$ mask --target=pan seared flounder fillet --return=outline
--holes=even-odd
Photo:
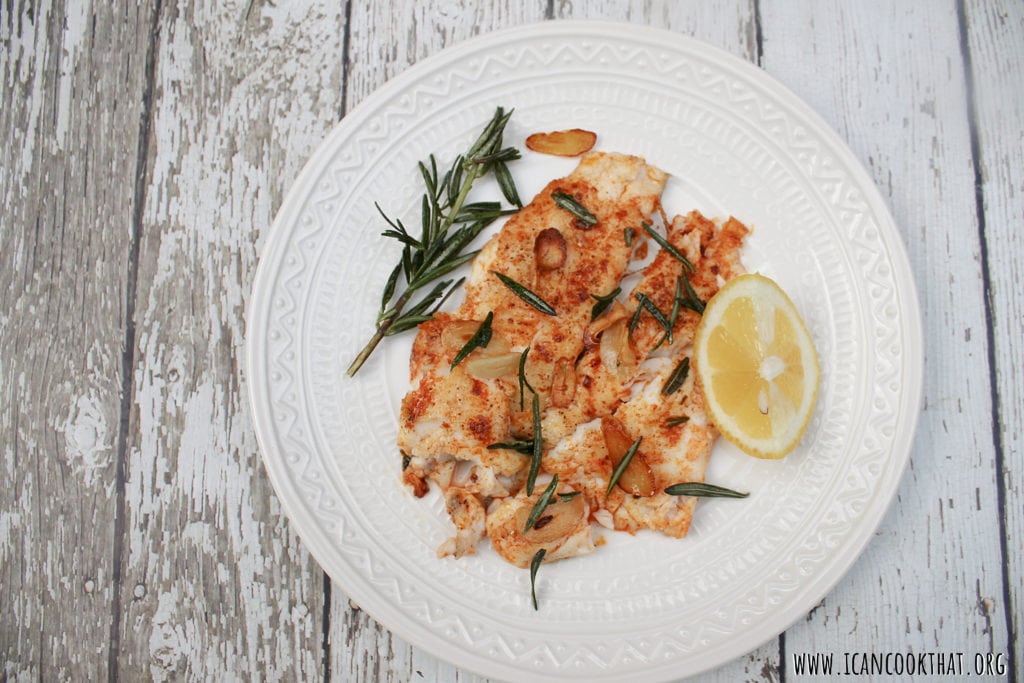
[[[572,368],[583,348],[583,337],[595,301],[591,295],[603,295],[613,290],[625,274],[633,248],[626,243],[625,230],[637,226],[657,209],[667,175],[634,156],[605,153],[584,154],[577,168],[566,178],[552,181],[486,246],[474,262],[473,275],[467,287],[467,299],[462,309],[468,317],[483,319],[489,311],[494,311],[494,328],[515,350],[531,347],[525,376],[540,396],[543,411],[551,407],[551,388],[557,368]],[[561,267],[547,270],[537,267],[534,250],[539,233],[554,227],[565,241],[565,262]],[[491,271],[500,272],[533,291],[557,311],[557,316],[549,316],[534,309],[498,281]],[[598,222],[590,227],[557,204],[551,196],[558,191],[570,195],[597,217]],[[513,434],[526,437],[532,430],[529,400],[522,411],[513,412]]]
[[[598,416],[611,413],[629,395],[629,385],[639,379],[636,375],[639,363],[656,348],[664,335],[664,328],[651,316],[644,312],[628,340],[628,347],[608,344],[608,337],[616,332],[614,328],[599,341],[594,339],[576,365],[576,391],[570,406],[549,409],[544,418],[545,443],[552,447],[578,426]],[[748,230],[743,224],[732,218],[719,225],[694,210],[686,216],[676,216],[667,227],[667,240],[695,265],[695,272],[689,275],[689,282],[702,301],[710,299],[727,280],[744,271],[739,259],[739,249]],[[626,307],[609,307],[601,318],[591,325],[591,330],[606,330],[610,318],[623,317],[630,320],[638,307],[636,295],[643,292],[668,318],[672,309],[677,278],[682,276],[682,263],[666,251],[659,249],[655,257],[642,272],[640,281],[626,299]],[[691,343],[701,316],[684,307],[679,312],[674,326],[673,343],[660,345],[660,355],[674,355]],[[644,233],[639,231],[634,244],[640,241]]]
[[[664,488],[676,483],[702,481],[717,433],[705,410],[704,398],[692,372],[678,390],[667,396],[661,391],[667,377],[682,359],[690,355],[690,347],[700,315],[683,308],[673,327],[673,343],[656,348],[665,330],[649,313],[642,313],[632,336],[632,352],[647,359],[629,380],[633,388],[630,398],[608,410],[626,429],[632,439],[644,437],[635,459],[649,468],[654,481],[655,496],[635,497],[616,486],[606,500],[605,493],[613,469],[602,434],[600,419],[581,425],[545,456],[544,468],[582,490],[595,511],[595,519],[607,526],[632,532],[645,527],[676,537],[687,535],[697,498],[664,495]],[[696,211],[674,219],[668,227],[668,239],[696,268],[688,277],[700,300],[707,301],[725,281],[744,272],[738,252],[749,229],[733,218],[717,225]],[[637,307],[635,294],[642,291],[669,317],[677,279],[681,275],[682,263],[662,249],[644,270],[630,297],[629,317]]]
[[[739,221],[731,217],[718,225],[695,210],[684,216],[676,216],[667,227],[667,240],[693,264],[695,271],[687,276],[692,287],[701,300],[706,302],[730,279],[746,272],[740,261],[739,252],[749,229]],[[671,312],[677,281],[684,273],[682,263],[664,249],[660,249],[655,258],[644,270],[641,280],[633,289],[628,305],[631,316],[638,306],[636,294],[643,293],[668,317]],[[645,312],[641,316],[632,335],[640,356],[645,357],[652,352],[664,334],[664,328],[650,315]],[[673,348],[683,348],[691,344],[701,316],[690,309],[682,308],[673,327]]]
[[[656,494],[639,498],[615,486],[606,498],[607,487],[614,468],[606,448],[601,426],[601,417],[583,425],[544,456],[544,469],[559,474],[560,479],[581,490],[594,511],[593,516],[600,523],[610,528],[634,532],[641,528],[652,529],[674,537],[684,537],[688,531],[696,502],[696,498],[671,496],[663,493],[664,488],[676,483],[703,480],[711,450],[717,433],[706,414],[703,396],[691,375],[681,388],[669,396],[660,393],[665,381],[676,365],[674,359],[656,358],[648,361],[644,369],[652,379],[635,385],[632,397],[618,408],[614,416],[632,438],[644,437],[633,461],[641,461],[650,468]],[[688,418],[683,424],[669,424],[670,418]]]
[[[465,302],[451,315],[440,314],[420,327],[411,357],[412,389],[402,402],[397,445],[409,457],[404,479],[421,496],[429,478],[446,489],[454,485],[484,496],[507,496],[519,486],[527,458],[510,450],[487,450],[488,445],[530,432],[530,400],[525,401],[526,411],[520,411],[516,373],[490,380],[469,375],[463,362],[452,371],[448,368],[458,349],[444,344],[445,329],[462,321],[480,321],[493,312],[491,346],[497,344],[515,352],[531,346],[526,374],[545,408],[550,404],[553,371],[559,364],[574,363],[583,347],[583,332],[590,321],[591,295],[612,291],[622,277],[629,261],[631,248],[625,244],[624,230],[648,219],[656,209],[667,176],[637,157],[606,153],[584,154],[578,167],[567,177],[552,182],[527,206],[511,218],[475,259]],[[538,234],[549,229],[557,230],[565,245],[565,260],[558,268],[540,269],[533,253]],[[550,316],[533,309],[503,284],[491,271],[500,272],[534,292],[553,307],[558,315]],[[597,218],[597,223],[589,227],[551,199],[554,192],[569,194]]]
[[[519,567],[527,567],[535,554],[541,549],[546,550],[545,563],[587,554],[596,549],[591,530],[589,505],[584,497],[578,496],[569,500],[557,499],[545,509],[542,515],[530,530],[525,530],[525,523],[541,495],[539,490],[532,496],[528,496],[521,490],[516,496],[494,502],[486,520],[487,534],[496,552],[509,562]],[[561,493],[568,493],[569,489],[563,489]]]

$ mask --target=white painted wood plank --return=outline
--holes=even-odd
[[[692,37],[720,48],[751,62],[757,62],[757,34],[755,5],[754,0],[714,0],[710,2],[658,2],[650,0],[590,0],[586,2],[569,2],[565,0],[554,0],[554,19],[580,19],[616,21],[639,24],[668,30]]]
[[[875,537],[849,574],[806,620],[786,633],[786,653],[832,652],[841,660],[843,652],[974,652],[1006,651],[1008,635],[1005,620],[993,607],[1001,598],[1002,584],[983,297],[963,66],[953,2],[894,2],[873,5],[807,1],[762,6],[764,67],[813,106],[849,143],[885,195],[904,237],[922,303],[925,347],[925,402],[910,463],[894,503]]]
[[[480,3],[469,0],[422,2],[405,1],[393,3],[353,3],[351,11],[351,26],[346,83],[346,111],[350,111],[367,96],[390,79],[418,61],[433,54],[450,45],[495,29],[544,20],[546,4],[543,0],[524,2],[509,0]]]
[[[144,54],[149,23],[148,2],[116,10],[103,3],[5,2],[0,10],[0,306],[0,594],[0,680],[99,680],[106,679],[114,579],[113,559],[116,486],[126,283],[130,256],[134,174],[144,78]]]
[[[136,349],[127,471],[122,630],[119,671],[126,680],[316,679],[321,673],[323,575],[286,521],[264,471],[253,432],[245,378],[241,376],[245,315],[260,245],[286,188],[336,119],[341,95],[342,9],[332,2],[195,1],[163,5],[157,58],[153,125],[139,266]]]
[[[1005,491],[1004,514],[1008,600],[993,605],[994,618],[1008,614],[1018,640],[1015,646],[1015,671],[1018,676],[1024,672],[1024,649],[1018,637],[1024,632],[1024,446],[1021,430],[1024,421],[1024,296],[1024,239],[1021,235],[1021,222],[1024,215],[1024,110],[1024,4],[1017,2],[983,3],[965,2],[967,40],[971,58],[975,121],[983,203],[984,233],[986,242],[993,341],[994,379],[998,397],[1000,444],[1003,456],[1002,480]]]

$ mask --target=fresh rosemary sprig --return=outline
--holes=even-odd
[[[682,385],[688,376],[690,361],[689,357],[684,357],[669,376],[661,391],[662,395],[670,395],[676,392]]]
[[[513,279],[497,271],[491,271],[503,284],[526,303],[537,310],[548,315],[554,316],[558,314],[553,307],[536,294]]]
[[[487,316],[473,335],[460,350],[452,361],[450,368],[453,369],[473,351],[477,348],[486,348],[489,343],[492,336],[492,328],[493,312],[488,312]]]
[[[749,496],[749,493],[745,493],[714,485],[700,482],[687,482],[671,485],[664,490],[667,495],[679,496],[712,497],[745,498]]]
[[[557,206],[567,211],[589,227],[595,225],[598,221],[597,217],[579,203],[573,196],[561,191],[555,191],[551,196]]]
[[[617,287],[606,295],[600,296],[592,294],[590,296],[597,301],[592,308],[591,317],[591,321],[595,320],[614,302],[616,298],[621,292],[621,287]]]
[[[657,232],[646,222],[642,222],[642,227],[659,245],[671,255],[682,263],[685,269],[691,272],[695,271],[693,264],[677,249],[664,237]]]
[[[629,448],[613,472],[606,491],[606,498],[607,498],[625,471],[638,450],[643,437],[639,437]]]
[[[465,154],[458,157],[443,176],[439,174],[435,158],[431,155],[427,163],[420,162],[418,166],[426,191],[421,200],[421,234],[414,238],[400,219],[390,219],[377,207],[389,227],[381,234],[402,243],[403,247],[400,261],[391,272],[384,288],[374,334],[348,367],[347,374],[354,377],[383,338],[412,328],[431,318],[461,281],[440,280],[414,305],[412,300],[419,290],[433,283],[473,258],[477,253],[464,251],[480,233],[497,218],[512,213],[516,209],[502,209],[499,202],[466,203],[467,198],[476,180],[494,172],[503,195],[511,204],[522,206],[506,163],[519,158],[519,151],[512,147],[503,147],[503,134],[512,112],[498,107],[491,119]],[[405,277],[404,291],[395,298],[400,275]]]
[[[526,522],[523,533],[527,533],[531,529],[541,516],[544,511],[551,503],[558,485],[558,475],[555,473],[551,481],[535,504]]]
[[[546,549],[542,548],[534,555],[531,561],[530,570],[531,592],[533,606],[535,610],[538,610],[538,605],[536,593],[536,575],[546,553]]]

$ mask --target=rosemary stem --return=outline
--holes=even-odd
[[[377,330],[350,365],[347,370],[347,374],[350,378],[354,376],[372,353],[376,347],[384,338],[386,329],[382,324]]]
[[[375,333],[359,353],[347,369],[347,375],[352,378],[359,370],[378,345],[384,338],[387,332],[413,294],[413,290],[406,290],[395,302],[392,307],[395,311],[395,314],[379,322]]]

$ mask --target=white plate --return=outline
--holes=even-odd
[[[876,528],[893,496],[911,445],[921,392],[922,342],[915,289],[898,233],[872,181],[846,147],[809,108],[760,70],[716,49],[670,32],[625,25],[558,22],[498,32],[456,46],[411,68],[372,95],[332,131],[289,192],[265,245],[249,310],[248,377],[259,441],[270,477],[294,526],[339,589],[399,636],[461,667],[507,679],[667,680],[713,668],[777,635],[816,604],[850,567]],[[420,186],[415,163],[434,152],[443,168],[470,142],[498,105],[516,108],[505,141],[519,145],[528,133],[581,126],[599,133],[598,149],[638,153],[673,175],[663,200],[670,213],[698,208],[713,216],[734,215],[756,228],[743,255],[746,265],[778,280],[802,311],[820,353],[823,375],[816,414],[800,448],[781,462],[754,461],[720,441],[712,459],[709,480],[753,492],[749,499],[701,501],[688,539],[609,533],[607,546],[588,557],[544,566],[537,578],[541,611],[531,609],[529,573],[506,564],[487,546],[475,557],[439,560],[434,553],[451,528],[436,494],[419,501],[400,485],[400,456],[395,445],[399,403],[407,387],[409,336],[385,341],[354,380],[344,370],[372,331],[381,290],[397,255],[397,245],[383,238],[373,202],[417,226]],[[512,167],[524,199],[575,163],[528,153]]]

